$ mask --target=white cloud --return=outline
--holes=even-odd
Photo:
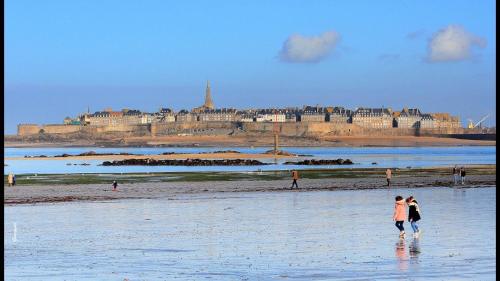
[[[340,37],[338,33],[334,31],[327,31],[318,36],[311,36],[309,37],[298,34],[291,35],[284,43],[279,55],[282,61],[298,63],[305,63],[318,62],[323,59],[333,50],[340,39]]]
[[[471,48],[475,46],[483,48],[486,46],[486,40],[468,32],[462,27],[458,25],[450,25],[445,28],[435,33],[429,42],[428,49],[427,61],[433,62],[458,61],[468,59],[471,55]]]

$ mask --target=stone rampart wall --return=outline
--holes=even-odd
[[[214,130],[221,129],[237,129],[237,123],[233,122],[167,122],[165,123],[152,123],[150,131],[152,136],[166,135],[180,133],[191,130],[205,130],[216,129]]]
[[[276,131],[283,136],[320,136],[324,135],[345,136],[426,136],[452,134],[460,134],[467,133],[470,129],[458,128],[422,129],[404,128],[390,128],[384,129],[364,128],[354,124],[329,122],[286,122],[282,123],[262,122],[244,122],[240,123],[232,122],[168,122],[164,123],[141,124],[133,125],[95,126],[67,125],[46,125],[22,124],[18,125],[18,136],[24,136],[37,134],[43,129],[44,133],[49,134],[67,134],[77,132],[82,132],[96,136],[103,133],[110,132],[121,132],[131,136],[142,136],[149,135],[156,136],[177,134],[192,131],[201,131],[234,130],[240,127],[244,132],[251,133],[265,133],[270,134]]]
[[[38,134],[41,128],[41,127],[35,124],[19,124],[17,127],[17,135],[20,136],[26,136],[31,135]]]
[[[45,125],[40,129],[43,129],[44,133],[49,134],[64,134],[76,132],[80,131],[80,125]]]
[[[18,136],[25,136],[37,134],[41,132],[48,134],[64,134],[76,132],[80,130],[81,125],[62,125],[58,124],[46,125],[22,124],[18,125],[18,133],[17,131]]]
[[[368,128],[364,128],[354,124],[345,123],[323,122],[312,122],[280,123],[276,124],[268,122],[254,122],[252,123],[243,123],[243,130],[248,132],[259,133],[270,133],[276,130],[283,136],[319,136],[324,135],[347,136],[418,136],[450,134],[458,134],[463,133],[463,128],[422,129],[406,128],[388,128],[384,129]]]

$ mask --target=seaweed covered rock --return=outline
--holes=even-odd
[[[106,161],[101,164],[103,166],[248,166],[267,165],[267,163],[264,163],[257,160],[243,159],[229,159],[215,160],[197,159],[175,160],[157,160],[149,158],[147,159],[130,159],[110,161]]]

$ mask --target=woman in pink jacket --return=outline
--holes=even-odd
[[[406,218],[406,213],[405,202],[401,196],[396,196],[395,199],[395,206],[393,218],[396,222],[395,224],[396,226],[400,231],[400,238],[404,238],[405,233],[403,225],[404,221]]]

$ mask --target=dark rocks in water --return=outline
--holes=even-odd
[[[207,152],[199,152],[200,154],[204,154],[204,153],[208,154],[209,153],[213,154],[220,153],[240,153],[239,151],[231,150],[217,150],[219,151]],[[161,155],[165,155],[182,154],[186,154],[188,153],[178,152],[163,152],[165,153],[161,153]]]
[[[221,151],[216,151],[210,152],[215,154],[218,153],[241,153],[241,152],[233,150],[219,150]]]
[[[77,155],[79,156],[91,156],[96,155],[98,154],[94,151],[88,151],[90,152],[86,152],[79,154]]]
[[[342,159],[338,158],[340,159],[331,159],[323,160],[325,159],[320,160],[312,159],[308,159],[303,161],[295,162],[286,162],[283,164],[294,165],[350,165],[354,163],[349,159]]]
[[[275,154],[275,150],[273,149],[271,150],[269,150],[264,153],[267,154],[274,154],[286,156],[297,156],[296,154],[290,153],[282,150],[278,150]]]
[[[119,155],[136,155],[134,154],[124,152],[118,153],[97,153],[94,151],[88,151],[90,152],[85,152],[78,154],[74,155],[68,154],[55,155],[54,157],[62,157],[79,156],[100,156]],[[39,155],[41,156],[36,156],[39,157],[48,157],[44,155]],[[139,155],[138,153],[137,155]]]
[[[377,162],[373,162],[370,164],[375,165],[377,164]]]
[[[53,157],[64,157],[73,156],[65,153],[61,155],[56,155]],[[39,157],[41,157],[40,155]]]
[[[263,163],[257,160],[243,159],[233,159],[213,160],[197,159],[175,160],[166,160],[144,159],[126,159],[124,160],[106,161],[101,164],[103,166],[246,166],[267,165],[267,163]]]

